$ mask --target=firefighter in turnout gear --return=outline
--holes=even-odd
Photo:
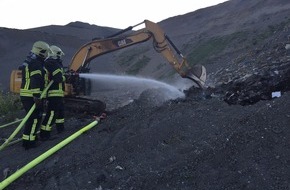
[[[36,107],[26,122],[24,128],[22,138],[23,146],[26,150],[32,148],[36,147],[37,143],[37,132],[41,123],[42,116],[43,110],[42,101],[40,98],[42,91],[45,86],[45,80],[46,72],[44,66],[44,61],[48,55],[50,51],[50,47],[46,42],[40,41],[36,41],[33,45],[32,49],[26,59],[23,63],[19,68],[22,72],[22,79],[20,91],[20,99],[27,114],[31,108],[35,103]]]
[[[64,93],[64,86],[65,78],[63,69],[62,58],[64,55],[63,51],[58,47],[53,45],[50,46],[51,52],[48,57],[45,61],[45,67],[48,72],[48,79],[54,81],[47,94],[47,107],[46,114],[41,126],[40,135],[41,140],[48,140],[50,137],[52,128],[55,123],[57,132],[60,133],[64,130],[64,99],[63,101]]]

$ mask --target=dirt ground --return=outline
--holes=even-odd
[[[218,96],[206,97],[199,93],[188,93],[186,98],[168,101],[161,105],[155,106],[151,104],[154,99],[143,96],[128,105],[107,113],[107,118],[43,161],[13,181],[5,189],[21,190],[80,189],[84,190],[119,189],[130,190],[147,189],[181,189],[185,190],[200,189],[256,189],[290,189],[290,127],[289,129],[290,115],[289,109],[290,93],[283,93],[281,97],[269,100],[265,100],[249,106],[229,105]],[[62,135],[53,134],[54,139],[41,143],[39,147],[26,151],[19,144],[11,145],[0,152],[0,170],[3,171],[1,186],[4,181],[5,174],[11,175],[62,140],[88,124],[94,121],[92,116],[67,117],[66,130]],[[1,135],[10,134],[10,127]]]

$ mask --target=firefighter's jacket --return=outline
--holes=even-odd
[[[49,89],[47,96],[48,97],[63,97],[64,95],[64,85],[65,79],[63,67],[61,59],[47,58],[45,61],[45,68],[47,69],[48,73],[48,80],[52,80],[54,81],[50,88]]]
[[[30,53],[27,57],[25,61],[23,63],[19,68],[22,72],[22,81],[20,91],[20,96],[29,97],[40,97],[41,94],[45,86],[45,78],[46,72],[44,66],[44,60],[40,57],[32,53]]]

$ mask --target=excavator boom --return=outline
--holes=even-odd
[[[73,71],[78,72],[87,65],[90,61],[99,56],[105,54],[124,48],[125,48],[132,45],[146,41],[151,38],[151,34],[142,32],[138,32],[133,35],[129,35],[124,37],[118,37],[106,39],[99,40],[95,40],[86,44],[81,47],[73,57],[70,66],[69,64],[69,69]]]
[[[184,78],[188,78],[192,80],[201,88],[203,87],[205,82],[206,76],[206,71],[204,67],[198,65],[193,68],[187,63],[187,61],[170,39],[164,32],[159,25],[148,20],[146,20],[138,24],[133,27],[129,27],[123,31],[119,32],[111,37],[101,39],[97,39],[90,42],[82,46],[73,57],[71,62],[69,66],[69,70],[75,72],[82,72],[87,66],[90,61],[99,56],[108,53],[131,46],[140,43],[153,39],[153,47],[157,52],[162,54],[165,59],[171,64],[180,76]],[[129,34],[122,34],[133,28],[144,23],[146,27]],[[176,52],[181,58],[176,57]]]

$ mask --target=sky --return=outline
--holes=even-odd
[[[0,0],[0,27],[19,29],[26,29],[52,25],[65,25],[71,22],[79,21],[100,26],[104,26],[122,29],[138,24],[146,19],[155,22],[159,22],[173,16],[182,15],[203,8],[215,5],[226,1],[228,0],[146,0],[142,1],[138,0],[69,0],[50,0],[46,1],[36,0]]]

